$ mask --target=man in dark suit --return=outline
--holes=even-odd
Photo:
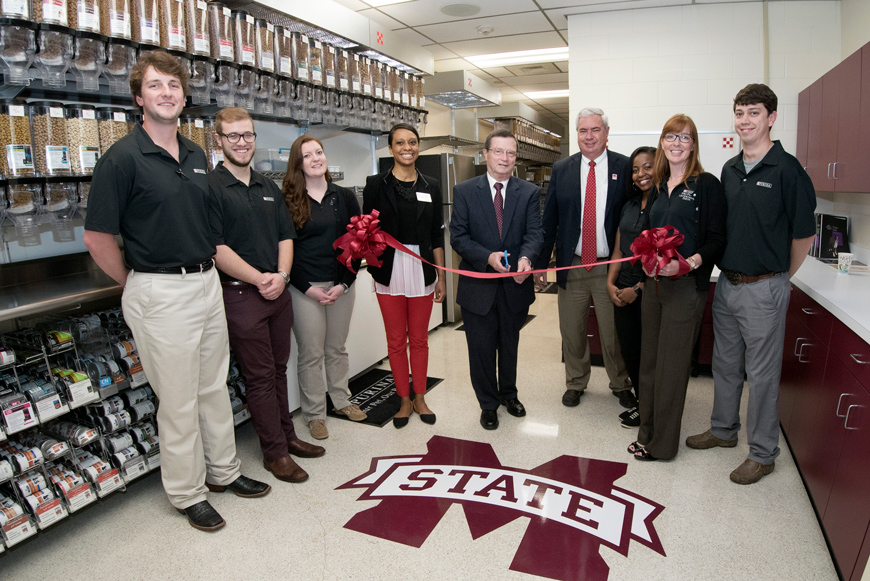
[[[473,178],[455,186],[453,213],[450,226],[452,248],[461,256],[460,269],[481,272],[518,272],[513,277],[496,279],[480,279],[461,276],[456,298],[461,307],[468,347],[471,381],[481,407],[481,426],[492,431],[498,427],[497,408],[504,404],[511,415],[521,417],[527,413],[517,397],[516,376],[519,332],[527,317],[529,306],[535,299],[533,282],[527,274],[537,260],[543,240],[540,223],[540,189],[529,182],[512,176],[517,154],[517,140],[510,131],[495,131],[486,138],[484,153],[487,164],[487,175]]]
[[[627,157],[607,149],[609,123],[602,109],[583,108],[578,115],[577,127],[580,152],[554,164],[543,217],[544,244],[536,266],[540,269],[547,267],[554,244],[556,248],[556,262],[558,267],[607,261],[612,253],[624,199],[624,189],[632,174]],[[558,305],[566,375],[566,389],[561,402],[567,406],[576,406],[589,381],[591,369],[587,330],[590,301],[594,303],[604,362],[610,382],[610,388],[624,408],[633,408],[637,405],[621,354],[614,326],[613,309],[606,287],[608,264],[558,271]],[[539,287],[546,282],[543,274],[535,277]]]

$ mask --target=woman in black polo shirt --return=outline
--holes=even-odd
[[[646,281],[642,305],[642,338],[639,403],[640,423],[637,439],[627,449],[639,460],[671,459],[676,455],[679,447],[681,421],[690,374],[692,354],[706,303],[710,276],[714,263],[721,258],[725,244],[726,203],[722,185],[716,177],[703,171],[698,150],[698,134],[694,122],[687,115],[677,114],[668,120],[663,129],[653,168],[654,189],[649,204],[650,228],[673,225],[685,238],[676,251],[689,262],[690,272],[674,280],[668,278],[678,273],[678,262],[674,259],[657,273],[646,273],[657,278]]]
[[[336,412],[358,422],[368,416],[349,401],[351,394],[348,387],[349,364],[346,344],[354,303],[354,282],[357,275],[337,260],[338,252],[332,248],[333,242],[345,233],[351,217],[360,214],[358,202],[350,190],[335,185],[328,170],[326,157],[321,142],[309,135],[302,135],[291,146],[287,170],[282,190],[297,232],[294,248],[294,262],[290,275],[295,315],[295,333],[298,349],[297,367],[303,417],[307,421],[311,435],[317,439],[327,439],[326,416],[326,395],[328,391]],[[322,381],[325,368],[326,384]]]
[[[608,271],[607,289],[614,306],[614,321],[624,362],[636,394],[639,394],[639,376],[641,345],[641,298],[644,285],[644,275],[640,261],[611,264]],[[629,161],[632,171],[632,178],[626,189],[626,202],[623,207],[616,238],[612,259],[616,260],[633,254],[630,247],[641,232],[649,228],[648,198],[653,186],[653,166],[656,147],[638,147],[632,154]],[[639,411],[634,407],[620,414],[621,426],[628,428],[639,427]]]
[[[383,262],[379,269],[369,265],[383,317],[388,345],[389,361],[401,405],[392,422],[396,428],[404,427],[415,410],[423,422],[434,425],[436,417],[425,401],[428,360],[428,325],[433,303],[441,303],[445,295],[444,272],[408,255],[388,247],[380,257]],[[442,198],[439,183],[433,178],[422,174],[414,167],[419,151],[419,135],[413,126],[404,123],[393,126],[388,137],[389,148],[395,162],[392,168],[380,174],[368,177],[364,191],[364,214],[378,209],[381,229],[430,262],[444,266]],[[415,398],[410,400],[410,388],[408,346],[410,353],[410,374],[413,378]]]

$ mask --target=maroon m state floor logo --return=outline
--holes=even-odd
[[[432,532],[453,502],[461,504],[474,540],[520,517],[529,517],[528,528],[510,566],[512,570],[560,580],[606,581],[610,569],[598,553],[601,543],[627,557],[630,541],[634,540],[661,554],[665,553],[652,522],[665,507],[613,485],[627,471],[627,464],[563,455],[530,470],[502,466],[490,444],[435,436],[427,442],[428,454],[372,458],[370,471],[337,488],[367,488],[358,500],[382,500],[377,506],[358,513],[344,526],[348,529],[419,548]]]

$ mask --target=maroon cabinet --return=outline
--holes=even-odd
[[[870,380],[870,346],[799,289],[793,287],[787,322],[780,399],[780,411],[782,427],[828,538],[837,565],[845,581],[861,581],[870,554],[870,495],[867,490],[870,479]]]
[[[796,157],[806,169],[816,189],[820,191],[859,192],[870,192],[870,168],[866,162],[870,151],[870,65],[870,44],[855,52],[798,95],[798,131]]]

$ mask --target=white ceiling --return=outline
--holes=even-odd
[[[529,99],[522,92],[568,89],[568,62],[546,63],[540,69],[533,66],[479,69],[463,57],[514,51],[568,46],[567,16],[574,14],[716,2],[759,1],[755,0],[417,0],[374,8],[364,0],[335,0],[409,41],[431,50],[434,54],[436,72],[464,69],[471,71],[500,89],[504,102],[521,101],[557,123],[567,125],[569,112],[568,97],[535,100]],[[453,17],[445,15],[441,10],[447,4],[472,4],[480,8],[478,13],[470,17]],[[493,31],[484,36],[477,29],[482,26],[493,27]]]

